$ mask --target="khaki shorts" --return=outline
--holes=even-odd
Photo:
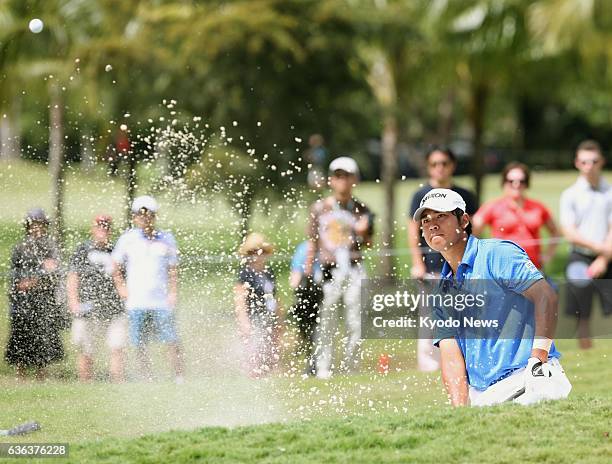
[[[93,355],[100,340],[104,337],[106,346],[112,350],[126,348],[128,336],[127,322],[127,318],[124,313],[113,318],[109,321],[104,321],[93,319],[75,318],[72,323],[71,338],[72,343],[76,346],[82,354],[89,355]]]

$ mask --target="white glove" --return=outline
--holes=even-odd
[[[550,392],[552,372],[548,363],[543,363],[538,357],[530,357],[524,373],[525,385],[525,393],[517,398],[516,402],[523,404],[527,404],[536,403],[543,400],[551,399]]]

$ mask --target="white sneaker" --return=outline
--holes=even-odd
[[[316,376],[316,378],[324,380],[327,380],[331,378],[332,374],[329,370],[320,370],[322,371],[317,371]]]
[[[175,382],[178,385],[183,385],[185,382],[185,378],[181,375],[177,376],[176,375]]]

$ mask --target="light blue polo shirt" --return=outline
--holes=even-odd
[[[535,328],[534,305],[521,294],[544,277],[531,261],[523,249],[511,241],[495,239],[478,239],[473,236],[469,236],[464,254],[455,277],[449,264],[445,262],[441,274],[440,291],[445,294],[457,291],[461,292],[485,294],[483,306],[474,311],[460,312],[454,309],[436,306],[433,310],[433,318],[439,321],[475,314],[484,320],[498,321],[499,327],[478,332],[473,329],[466,329],[463,324],[458,328],[443,327],[434,329],[434,344],[438,346],[441,339],[456,338],[465,360],[469,385],[482,391],[517,369],[525,366],[531,354]],[[548,357],[560,358],[560,354],[553,344]]]

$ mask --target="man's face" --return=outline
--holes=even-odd
[[[440,151],[435,151],[428,157],[427,164],[428,174],[430,178],[439,182],[444,182],[449,180],[452,176],[455,170],[456,165],[455,164],[448,155]]]
[[[352,192],[352,188],[356,185],[357,181],[357,177],[353,174],[340,170],[333,172],[330,178],[330,186],[333,191],[340,194],[347,194]]]
[[[461,218],[461,224],[453,212],[439,212],[427,209],[423,212],[420,223],[425,240],[430,248],[439,252],[443,252],[466,238],[464,228],[467,224],[468,218],[466,214]]]
[[[151,228],[154,226],[156,217],[155,213],[151,211],[145,209],[141,209],[138,213],[135,214],[133,219],[135,226],[142,229]]]
[[[47,234],[47,230],[48,228],[46,223],[36,221],[31,223],[28,230],[29,230],[29,235],[30,235],[35,238],[40,238],[46,235]]]
[[[575,161],[575,166],[579,171],[582,174],[586,176],[597,176],[601,173],[604,164],[604,160],[600,153],[596,151],[584,150],[578,150]]]
[[[95,242],[104,244],[108,244],[111,234],[111,226],[108,224],[93,223],[91,231],[92,238]]]

